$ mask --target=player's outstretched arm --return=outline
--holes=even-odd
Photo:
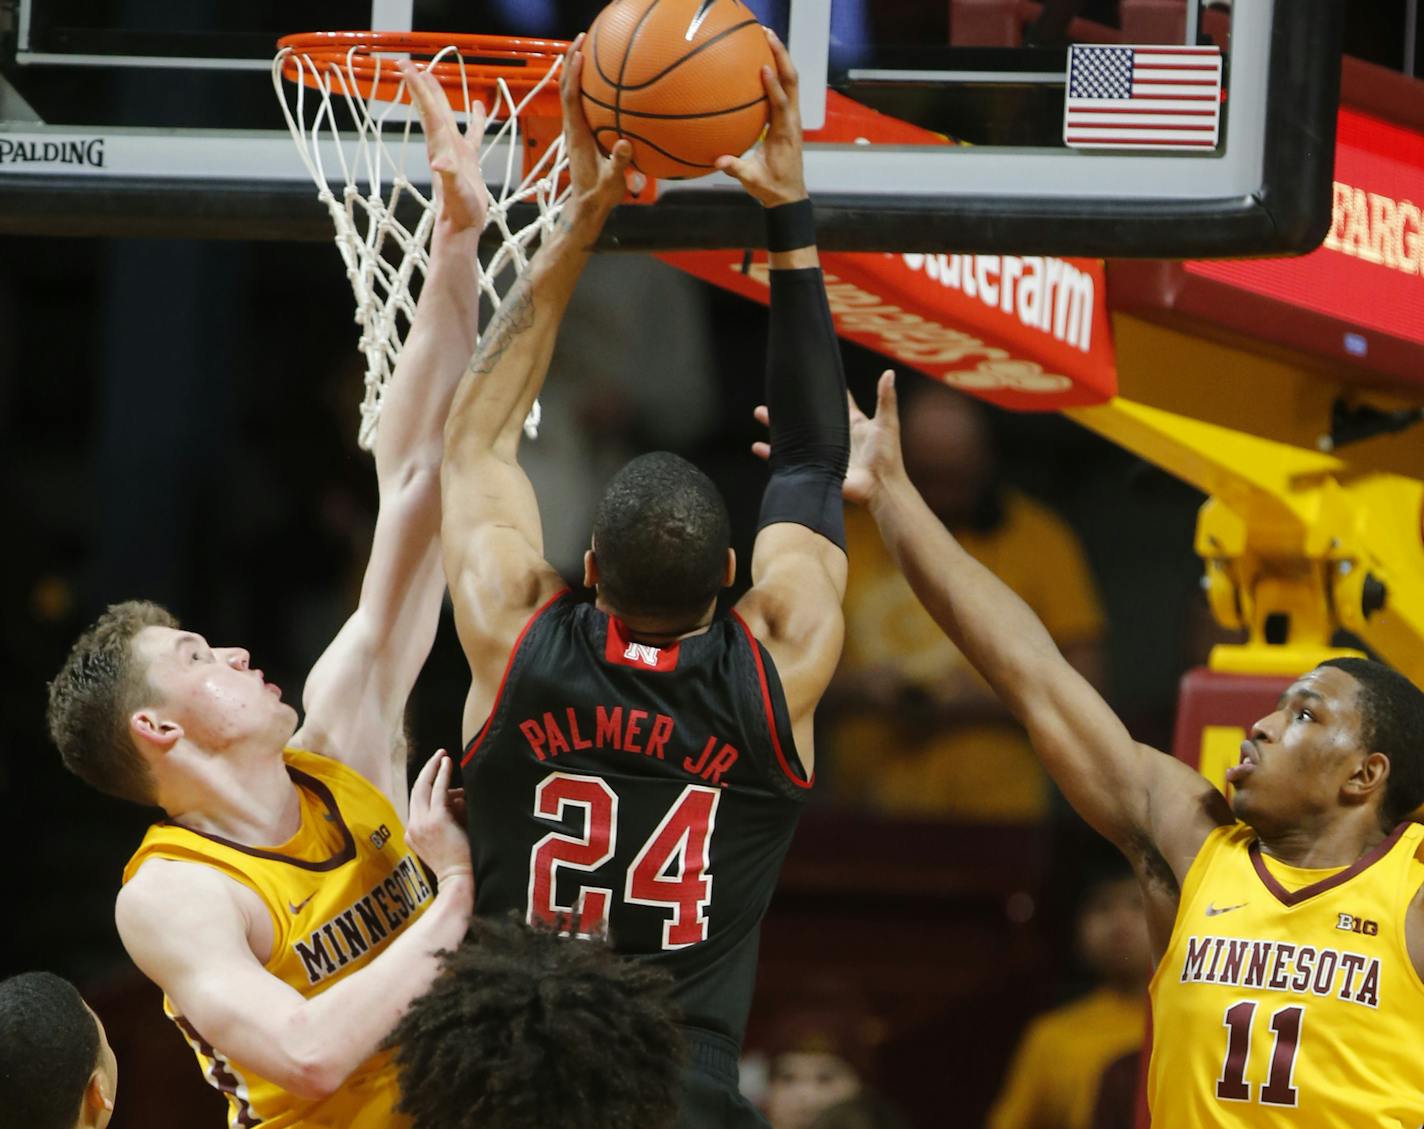
[[[309,674],[304,693],[305,721],[294,743],[345,761],[382,789],[403,816],[407,782],[402,724],[406,702],[434,641],[445,585],[440,552],[440,473],[446,418],[460,378],[476,342],[480,299],[478,246],[489,200],[478,162],[484,127],[484,109],[477,104],[463,135],[436,79],[404,62],[401,68],[424,122],[437,206],[430,264],[407,339],[386,394],[375,451],[380,509],[357,608]]]
[[[841,483],[850,451],[844,373],[816,248],[810,201],[805,188],[796,72],[784,45],[768,31],[776,68],[763,75],[771,107],[771,123],[761,145],[749,158],[720,157],[718,167],[737,178],[767,210],[771,300],[767,368],[767,398],[772,410],[771,477],[764,497],[751,568],[753,586],[737,608],[773,657],[786,695],[800,758],[808,772],[813,768],[812,715],[838,663],[843,639],[842,601],[846,580]]]
[[[473,906],[473,883],[465,821],[449,807],[450,758],[442,752],[428,762],[412,787],[407,841],[436,875],[438,892],[423,914],[365,966],[308,1000],[264,968],[249,939],[272,928],[267,909],[251,890],[208,866],[158,859],[147,862],[119,893],[115,920],[123,943],[137,966],[166,992],[179,1014],[214,1048],[302,1098],[329,1096],[380,1047],[412,1000],[424,992],[439,970],[438,952],[455,948],[464,936]]]
[[[620,140],[609,158],[601,157],[580,105],[579,84],[583,61],[581,35],[568,50],[561,79],[565,140],[570,162],[571,194],[552,230],[489,324],[461,382],[446,427],[446,452],[443,467],[443,535],[446,573],[454,605],[457,628],[471,669],[472,687],[465,714],[465,737],[470,739],[491,708],[508,653],[531,613],[564,583],[543,558],[542,533],[534,491],[516,459],[523,423],[543,384],[563,314],[606,218],[640,174],[628,174],[632,146]]]
[[[874,420],[852,411],[853,450],[845,488],[847,498],[867,505],[885,541],[923,605],[1025,727],[1041,760],[1079,815],[1141,866],[1163,858],[1180,880],[1211,828],[1233,820],[1221,794],[1198,774],[1175,759],[1136,742],[1101,696],[1063,657],[1038,617],[1012,590],[964,550],[931,511],[907,477],[901,457],[894,375],[888,372],[881,377]]]

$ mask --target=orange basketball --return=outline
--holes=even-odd
[[[614,0],[596,18],[583,48],[582,105],[600,147],[607,153],[620,137],[632,142],[634,167],[650,177],[687,179],[713,172],[713,161],[722,154],[740,155],[757,141],[767,123],[768,105],[760,67],[774,63],[762,26],[741,0]]]

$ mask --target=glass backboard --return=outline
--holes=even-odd
[[[747,0],[748,6],[789,43],[802,75],[808,179],[816,199],[822,244],[829,249],[1022,253],[1161,258],[1283,253],[1314,247],[1328,228],[1341,18],[1336,0],[1239,0],[1232,6],[1204,7],[1200,0],[1052,0],[1040,6],[990,0]],[[366,27],[571,37],[589,24],[601,5],[585,0],[377,0],[369,6],[325,0],[232,4],[196,0],[179,8],[151,0],[15,0],[0,62],[0,229],[15,232],[326,238],[325,222],[273,98],[268,69],[275,39],[288,32]],[[1220,43],[1219,121],[1211,145],[1158,151],[1072,148],[1064,140],[1070,47],[1119,48],[1124,44],[1174,50]],[[620,208],[604,236],[610,245],[643,249],[759,246],[762,233],[755,210],[732,181],[717,177],[661,183],[658,203]]]

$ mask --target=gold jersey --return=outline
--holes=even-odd
[[[1263,855],[1253,829],[1239,823],[1212,831],[1186,876],[1171,941],[1150,985],[1155,1038],[1148,1082],[1154,1129],[1285,1129],[1418,1129],[1424,1115],[1424,990],[1405,945],[1406,908],[1424,881],[1424,827],[1408,822],[1352,865],[1332,872],[1295,869]]]
[[[423,911],[433,894],[421,864],[406,846],[403,826],[387,798],[358,773],[327,757],[289,748],[283,758],[300,795],[301,823],[294,837],[277,847],[249,847],[166,822],[154,824],[123,871],[126,883],[149,858],[162,858],[209,865],[252,889],[265,903],[273,923],[273,947],[264,968],[306,997],[312,998],[368,963]],[[322,1100],[300,1099],[214,1048],[165,998],[164,1007],[195,1051],[206,1079],[228,1099],[230,1129],[391,1129],[406,1123],[394,1111],[399,1095],[394,1064],[387,1053],[379,1053],[356,1070],[338,1092]]]

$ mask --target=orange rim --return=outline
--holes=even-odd
[[[319,89],[321,76],[333,65],[355,81],[362,97],[395,100],[402,81],[392,56],[399,54],[429,61],[442,50],[453,47],[459,56],[428,64],[428,69],[442,85],[453,108],[465,109],[465,92],[489,106],[496,106],[499,82],[503,81],[517,101],[538,85],[569,48],[567,41],[470,34],[417,32],[339,31],[292,34],[278,40],[278,50],[290,50],[281,68],[285,79]],[[559,87],[551,82],[536,94],[523,111],[522,117],[561,118]],[[403,101],[409,101],[408,92],[400,91]]]

